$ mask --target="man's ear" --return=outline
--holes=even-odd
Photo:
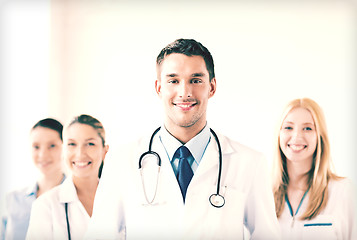
[[[159,97],[160,96],[161,98],[161,81],[157,79],[155,82],[155,89]]]
[[[210,82],[210,87],[209,98],[213,96],[215,94],[216,90],[216,78],[212,78]]]

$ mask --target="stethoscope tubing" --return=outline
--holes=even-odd
[[[161,128],[162,127],[158,127],[154,132],[151,137],[150,140],[149,146],[149,150],[146,152],[145,152],[140,156],[139,161],[139,169],[141,169],[142,165],[142,159],[147,155],[151,154],[155,155],[158,160],[158,163],[157,163],[160,168],[161,166],[161,158],[159,154],[154,151],[152,151],[152,145],[154,137]]]
[[[217,135],[211,128],[210,131],[214,137],[217,142],[218,149],[219,155],[219,167],[218,171],[217,186],[217,190],[216,195],[219,196],[220,194],[219,195],[220,189],[221,176],[222,168],[222,154],[221,145]],[[211,201],[210,201],[213,206],[218,207],[214,205],[213,205]]]
[[[65,205],[66,221],[67,226],[68,240],[71,240],[70,226],[69,222],[68,211],[68,204],[66,201]]]
[[[220,190],[221,175],[222,169],[222,151],[220,143],[217,135],[210,127],[210,132],[214,137],[217,143],[219,155],[219,165],[217,183],[217,190],[216,194],[212,194],[209,198],[209,201],[213,207],[219,208],[222,207],[225,203],[224,197],[223,196],[219,194]],[[140,156],[138,166],[139,164],[139,168],[141,171],[142,165],[142,160],[145,156],[150,154],[154,155],[157,159],[157,163],[160,170],[161,164],[161,160],[160,156],[157,152],[153,151],[152,150],[152,145],[154,137],[161,128],[162,127],[158,127],[153,133],[150,139],[149,147],[149,151],[145,152]],[[216,203],[215,201],[211,201],[213,197],[218,197],[221,201],[221,203]],[[149,204],[150,206],[154,200],[150,201],[147,198],[145,188],[143,183],[144,190],[146,199]],[[156,196],[157,186],[156,185],[155,195],[153,196]]]

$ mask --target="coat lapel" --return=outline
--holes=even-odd
[[[193,181],[197,179],[197,181],[202,177],[203,177],[208,173],[213,170],[218,171],[219,161],[219,156],[218,145],[216,140],[212,134],[211,135],[211,139],[203,156],[199,166],[192,180]],[[222,154],[222,167],[224,167],[225,160],[227,156],[233,152],[233,150],[226,138],[223,136],[218,134],[218,138],[221,146]],[[217,173],[217,178],[218,176],[218,172]]]
[[[161,165],[159,185],[158,193],[159,195],[159,199],[170,199],[170,202],[175,201],[176,201],[181,204],[182,200],[182,197],[179,185],[171,165],[170,160],[164,147],[159,137],[156,137],[154,141],[153,142],[153,147],[152,149],[158,153],[160,155],[161,159]]]

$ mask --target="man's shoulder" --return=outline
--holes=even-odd
[[[263,153],[255,149],[236,140],[221,134],[218,134],[219,139],[222,145],[226,145],[227,149],[229,149],[235,154],[242,154],[246,155],[259,156],[263,157],[264,156]]]

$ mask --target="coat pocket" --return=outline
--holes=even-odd
[[[318,239],[331,240],[338,239],[332,217],[327,215],[321,215],[303,224],[303,239],[308,239],[306,240],[314,239],[314,240]]]
[[[246,194],[242,192],[232,188],[227,187],[223,187],[221,191],[225,199],[225,203],[223,207],[217,208],[211,205],[209,207],[207,213],[207,220],[205,226],[205,236],[209,239],[242,239],[244,230],[243,220],[244,216],[244,203],[246,198]]]

